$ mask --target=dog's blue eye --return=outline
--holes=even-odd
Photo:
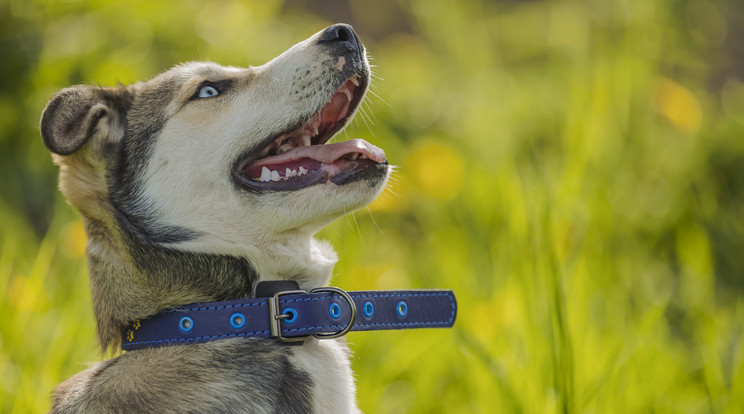
[[[219,91],[214,87],[210,85],[206,85],[201,87],[198,93],[198,98],[206,98],[213,97],[219,95]]]

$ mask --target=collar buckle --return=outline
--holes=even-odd
[[[273,297],[269,300],[269,319],[271,336],[277,338],[283,342],[297,342],[304,341],[310,338],[312,335],[307,335],[292,337],[286,337],[282,335],[281,324],[281,320],[291,318],[290,314],[286,313],[280,313],[279,299],[281,296],[295,294],[305,294],[308,292],[304,290],[290,290],[288,291],[281,291],[274,293]]]
[[[304,290],[277,291],[269,301],[269,317],[271,336],[276,338],[283,342],[299,342],[304,341],[312,337],[319,339],[331,339],[343,336],[353,328],[356,319],[357,311],[355,302],[347,292],[339,288],[333,287],[322,287],[311,290],[310,293],[327,292],[338,294],[344,298],[348,303],[351,310],[350,319],[346,326],[341,330],[337,332],[327,333],[318,333],[310,335],[294,336],[287,337],[282,335],[281,321],[290,318],[295,318],[298,316],[281,312],[279,298],[282,296],[296,294],[307,294],[308,292]]]

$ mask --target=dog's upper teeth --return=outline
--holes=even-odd
[[[352,96],[351,91],[347,88],[343,88],[342,92],[346,95],[347,99],[350,101],[352,100]]]
[[[358,75],[356,75],[351,78],[352,83],[354,83],[354,85],[358,87],[360,84]]]
[[[290,143],[286,143],[282,145],[276,150],[276,154],[278,155],[288,151],[296,147]]]
[[[277,143],[273,143],[273,144],[268,146],[261,151],[258,156],[260,158],[262,158],[266,156],[275,148],[276,144]]]
[[[299,139],[299,143],[303,146],[311,146],[311,136],[309,135],[300,135]]]

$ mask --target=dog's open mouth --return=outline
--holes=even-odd
[[[359,75],[353,75],[334,93],[329,101],[309,120],[298,128],[282,134],[277,138],[272,140],[262,149],[245,160],[240,167],[241,182],[250,188],[273,190],[294,190],[329,181],[339,185],[349,181],[351,177],[371,167],[386,163],[384,151],[377,147],[361,139],[353,139],[348,141],[330,144],[325,144],[329,139],[345,126],[361,101],[366,87],[367,79]]]

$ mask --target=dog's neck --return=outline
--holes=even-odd
[[[253,296],[256,283],[265,280],[296,280],[301,288],[307,290],[327,284],[337,256],[327,243],[314,239],[311,233],[289,232],[271,240],[262,240],[259,246],[221,246],[211,240],[203,244],[196,240],[172,246],[143,242],[141,238],[126,231],[112,221],[87,218],[84,221],[89,240],[87,248],[92,296],[101,346],[105,350],[119,343],[122,329],[133,321],[143,319],[167,309],[190,303],[236,299]],[[211,251],[199,250],[205,245],[210,245]]]

